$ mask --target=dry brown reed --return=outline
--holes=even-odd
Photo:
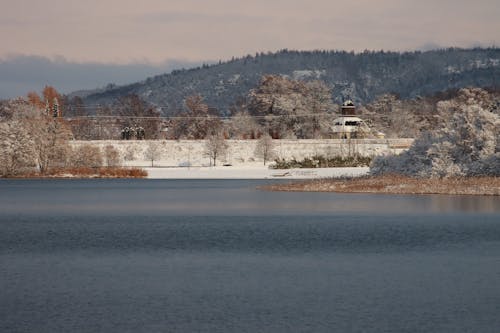
[[[500,177],[471,177],[449,178],[435,179],[437,178],[414,178],[397,175],[386,176],[350,178],[333,178],[314,180],[302,181],[286,184],[278,184],[262,187],[263,190],[280,191],[328,192],[357,193],[374,193],[397,194],[440,194],[463,195],[500,195]]]
[[[32,173],[21,175],[18,178],[143,178],[147,177],[147,173],[145,170],[136,168],[112,167],[101,167],[97,168],[85,167],[72,167],[70,168],[52,168],[46,174]]]

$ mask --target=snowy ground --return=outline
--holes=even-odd
[[[132,166],[143,167],[151,165],[151,161],[147,161],[146,153],[150,147],[156,147],[156,152],[154,160],[154,166],[168,167],[199,166],[206,166],[211,163],[206,153],[206,142],[202,140],[157,140],[153,141],[143,140],[98,140],[96,141],[71,141],[72,146],[77,147],[81,145],[88,144],[99,147],[103,153],[106,146],[113,146],[119,153],[123,166]],[[339,156],[348,156],[352,154],[359,154],[363,156],[375,156],[387,154],[398,154],[407,149],[414,139],[361,139],[350,141],[338,139],[319,139],[317,140],[274,140],[273,158],[268,161],[272,161],[276,158],[287,160],[310,158],[314,156],[321,155],[328,157]],[[262,157],[255,153],[258,140],[226,140],[228,148],[225,154],[218,157],[217,164],[230,164],[234,166],[258,166],[263,165]]]
[[[112,145],[119,153],[123,166],[145,169],[151,179],[281,179],[309,179],[330,177],[359,176],[368,174],[369,168],[334,168],[273,170],[264,165],[262,159],[255,155],[257,140],[226,140],[229,147],[224,156],[220,156],[217,162],[220,166],[210,167],[210,159],[205,155],[206,145],[205,140],[158,140],[154,141],[138,140],[104,140],[102,141],[71,141],[72,146],[89,144],[99,147],[103,152],[108,145]],[[398,154],[408,148],[413,139],[362,139],[350,141],[335,139],[316,140],[274,140],[274,157],[286,160],[310,158],[316,155],[331,156],[345,156],[356,153],[365,156],[375,156],[385,154]],[[147,149],[153,145],[157,146],[158,150],[153,162],[145,159]],[[230,166],[221,166],[228,163]]]
[[[154,168],[144,168],[148,173],[148,178],[153,179],[309,179],[331,177],[354,176],[360,176],[365,175],[369,172],[369,167],[349,168],[329,168],[307,169],[298,169],[278,170],[270,169],[265,166],[218,166],[216,167],[190,167]]]

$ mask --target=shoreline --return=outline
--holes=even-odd
[[[348,177],[358,177],[367,175],[369,171],[368,167],[323,168],[304,169],[269,169],[268,166],[260,165],[253,165],[249,166],[226,166],[204,167],[193,167],[147,168],[143,168],[148,174],[147,179],[293,179],[297,180]]]
[[[393,194],[424,195],[469,195],[500,196],[500,177],[471,177],[455,178],[433,179],[429,178],[421,179],[392,175],[394,176],[381,176],[375,177],[369,176],[354,178],[332,179],[323,179],[291,183],[289,184],[278,184],[260,187],[262,190],[275,191],[298,192],[321,192],[354,193]]]
[[[88,168],[61,170],[57,172],[43,175],[39,174],[28,174],[2,178],[3,179],[131,179],[135,178],[140,179],[201,179],[218,179],[265,180],[274,179],[281,180],[285,179],[298,180],[350,177],[359,177],[367,175],[369,171],[369,167],[346,167],[332,168],[270,169],[266,166],[258,165],[219,166],[165,167],[132,167],[128,166],[110,169],[108,173],[106,168],[94,169]]]
[[[259,190],[289,192],[321,192],[354,193],[426,195],[432,194],[453,195],[469,195],[500,196],[500,177],[474,177],[434,179],[426,178],[419,179],[397,175],[387,176],[369,176],[369,167],[327,168],[301,169],[270,169],[266,166],[261,165],[239,166],[193,167],[151,167],[133,168],[133,173],[121,172],[115,172],[106,174],[89,172],[74,174],[68,172],[45,175],[34,174],[1,179],[42,179],[46,180],[71,179],[111,179],[186,180],[204,180],[208,179],[217,180],[290,180],[290,182],[283,182],[259,187]]]

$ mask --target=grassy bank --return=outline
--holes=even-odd
[[[461,195],[500,195],[500,177],[478,177],[456,178],[434,179],[421,179],[399,176],[381,176],[379,177],[369,177],[334,179],[323,179],[297,182],[286,184],[279,184],[263,187],[264,190],[279,191],[327,192],[356,193],[374,193],[397,194],[438,194]]]

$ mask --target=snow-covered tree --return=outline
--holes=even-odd
[[[46,115],[39,115],[38,117],[32,118],[27,120],[33,140],[34,155],[36,160],[38,169],[42,174],[46,172],[52,167],[57,166],[62,167],[66,165],[70,152],[68,141],[71,137],[71,133],[65,123],[58,118],[54,118]]]
[[[230,127],[229,127],[230,137],[237,139],[254,139],[258,137],[262,133],[262,129],[255,119],[246,111],[239,111],[231,117]]]
[[[222,133],[215,133],[207,136],[205,143],[205,155],[209,157],[211,165],[216,166],[217,159],[224,155],[227,152],[228,146]]]
[[[105,162],[108,167],[116,167],[120,165],[121,164],[121,160],[119,152],[113,145],[106,145],[104,149],[103,155]]]
[[[149,141],[147,145],[146,149],[144,153],[144,157],[148,160],[151,161],[151,167],[155,166],[154,165],[154,161],[159,159],[160,158],[161,150],[161,145],[157,142],[153,141]]]
[[[52,105],[52,116],[55,117],[59,117],[61,116],[60,111],[59,102],[57,97],[54,97],[54,99]]]
[[[187,139],[204,139],[207,135],[211,135],[215,131],[221,130],[221,121],[219,116],[212,114],[208,105],[204,101],[203,97],[198,94],[187,96],[184,102],[184,109],[172,122],[171,135],[176,139],[182,138]]]
[[[463,89],[458,97],[452,100],[438,103],[439,116],[442,126],[439,130],[428,132],[418,138],[409,150],[398,156],[377,157],[372,164],[372,174],[397,173],[420,177],[448,177],[453,176],[500,175],[500,150],[499,145],[500,119],[499,115],[484,108],[485,104],[471,98],[471,89]],[[473,96],[478,96],[477,92]]]
[[[122,97],[115,101],[114,105],[110,108],[103,108],[99,113],[107,116],[114,114],[120,116],[120,123],[122,128],[129,127],[138,128],[140,127],[144,129],[144,139],[158,139],[160,132],[161,119],[159,110],[151,106],[136,94],[131,94],[126,96]],[[105,136],[112,137],[115,129],[115,124],[111,123],[102,122],[101,125],[108,134]]]
[[[103,164],[103,159],[101,151],[99,147],[88,144],[83,144],[73,149],[71,161],[71,165],[75,167],[83,167],[92,168],[101,167]]]
[[[391,94],[383,94],[366,106],[358,109],[361,113],[361,117],[367,121],[375,129],[384,133],[386,137],[394,138],[411,137],[416,137],[419,133],[420,128],[424,127],[424,121],[416,114],[419,112],[418,108],[423,102],[415,109],[410,101],[403,101]]]
[[[255,151],[255,155],[258,157],[263,159],[264,164],[265,166],[266,162],[274,158],[274,147],[275,149],[274,143],[272,137],[268,134],[264,134],[257,142],[257,143]]]
[[[264,75],[258,87],[252,90],[249,95],[249,110],[253,115],[260,116],[274,138],[285,138],[289,137],[304,138],[308,138],[319,137],[328,131],[329,122],[324,119],[333,108],[330,90],[322,81],[309,81],[309,82],[294,80],[278,75]]]
[[[28,100],[22,99],[15,99],[8,102],[6,106],[6,116],[3,120],[7,122],[16,122],[14,128],[25,131],[29,138],[29,149],[37,167],[40,172],[44,173],[52,166],[64,166],[66,162],[69,150],[68,141],[71,135],[63,119],[53,117],[46,114],[44,109]],[[51,89],[46,90],[52,94],[55,90]]]
[[[17,98],[5,101],[0,101],[0,122],[6,122],[12,120],[16,120],[22,123],[25,123],[25,120],[31,118],[36,117],[43,111],[37,107],[32,105],[30,102],[23,98]]]
[[[11,122],[0,123],[0,176],[10,176],[17,175],[27,167],[34,165],[32,144],[32,140],[24,124],[18,121],[9,121]]]

